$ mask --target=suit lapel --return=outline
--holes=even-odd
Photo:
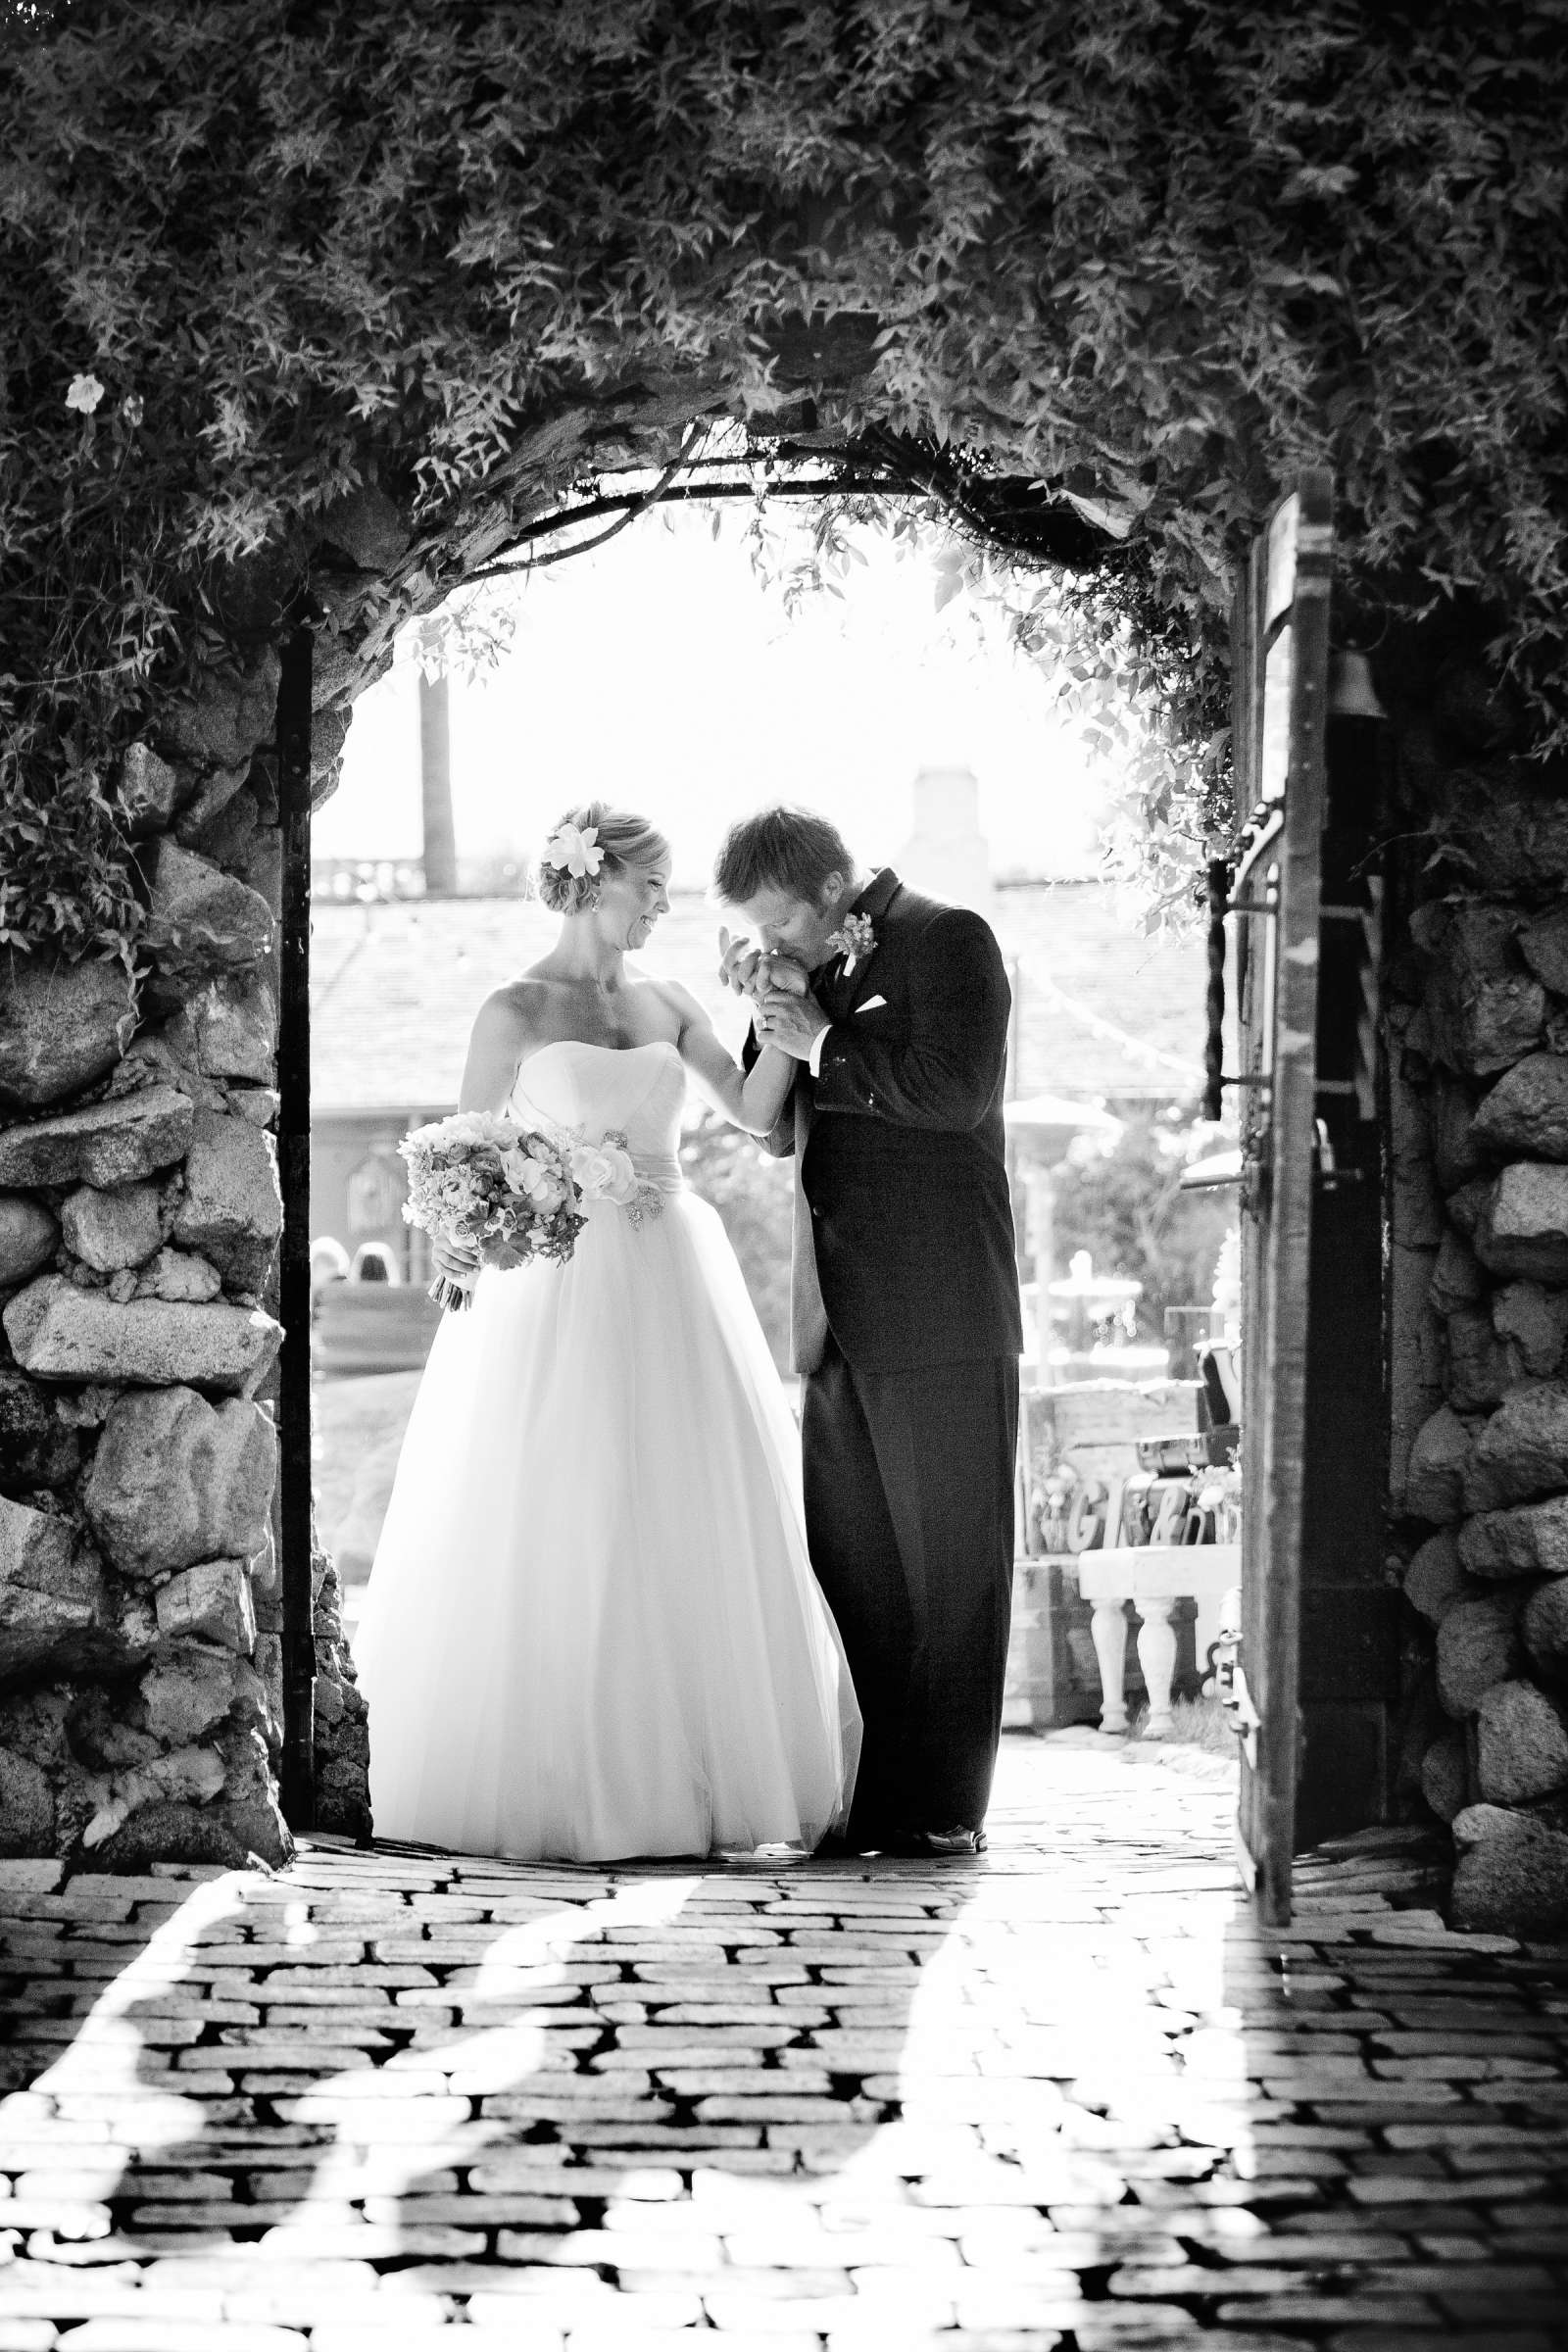
[[[903,887],[893,868],[882,868],[858,897],[852,911],[869,917],[877,933],[869,953],[857,959],[853,972],[840,976],[833,1004],[824,1006],[835,1020],[846,1018],[857,1009],[869,991],[868,978],[883,945],[879,929]]]

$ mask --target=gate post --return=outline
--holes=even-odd
[[[277,717],[278,780],[282,848],[279,1037],[277,1061],[279,1171],[283,1203],[278,1312],[284,1335],[279,1355],[279,1515],[282,1621],[283,1740],[280,1797],[285,1819],[295,1832],[311,1831],[316,1821],[315,1730],[316,1644],[314,1628],[310,1313],[310,1035],[309,1030],[312,631],[297,618],[283,641]]]

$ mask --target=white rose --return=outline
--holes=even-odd
[[[571,1152],[571,1176],[586,1199],[606,1200],[617,1206],[627,1206],[638,1191],[638,1178],[629,1152],[617,1146],[603,1142],[598,1145],[578,1145]]]
[[[514,1190],[526,1198],[537,1207],[555,1204],[563,1195],[559,1182],[544,1165],[526,1153],[514,1154],[516,1166]],[[509,1171],[508,1182],[514,1182]]]
[[[104,397],[105,385],[92,373],[77,373],[73,379],[66,396],[65,404],[68,409],[89,416],[94,413]]]

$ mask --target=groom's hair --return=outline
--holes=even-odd
[[[841,834],[828,820],[807,809],[781,806],[761,811],[735,824],[726,836],[714,867],[714,894],[728,905],[743,905],[764,889],[780,890],[818,906],[829,876],[849,877],[855,870],[853,858]]]

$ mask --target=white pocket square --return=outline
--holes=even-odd
[[[886,998],[880,995],[875,995],[855,1007],[856,1014],[862,1013],[886,1005],[887,1002]]]

